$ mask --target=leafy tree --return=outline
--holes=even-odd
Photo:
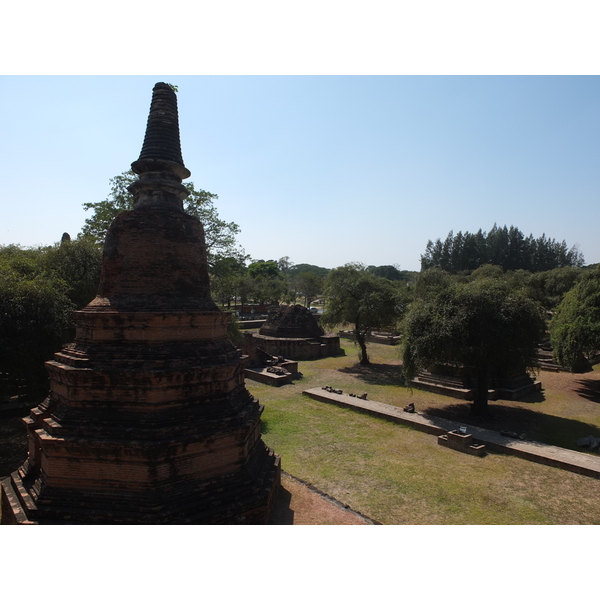
[[[279,269],[277,261],[271,260],[259,260],[250,264],[248,268],[248,273],[252,280],[252,296],[257,303],[262,304],[266,302],[278,303],[280,298],[286,293],[287,285],[285,280]]]
[[[279,271],[285,275],[286,274],[287,274],[294,265],[290,260],[289,256],[285,256],[280,258],[277,262]]]
[[[264,260],[259,260],[251,263],[248,268],[248,272],[253,279],[259,276],[269,278],[282,278],[277,261],[271,260],[266,261]]]
[[[430,368],[434,363],[446,363],[464,365],[474,368],[477,381],[477,392],[472,407],[473,415],[486,415],[488,411],[487,399],[490,377],[498,373],[505,373],[535,368],[537,344],[541,339],[545,328],[543,316],[537,304],[520,292],[511,291],[505,283],[491,279],[480,279],[467,284],[454,284],[425,299],[419,299],[410,306],[402,327],[404,336],[402,349],[403,369],[406,379],[411,380],[420,371]]]
[[[92,238],[86,237],[81,237],[75,240],[66,239],[62,243],[43,249],[41,257],[41,264],[46,271],[52,272],[67,285],[67,295],[77,309],[83,308],[96,296],[99,284],[102,259],[102,250]]]
[[[416,297],[423,299],[435,294],[447,288],[453,280],[449,273],[441,269],[433,267],[419,273],[417,277],[415,293]]]
[[[254,287],[254,279],[246,272],[238,274],[235,279],[235,286],[236,302],[238,299],[243,307],[252,298]]]
[[[563,267],[541,272],[530,275],[525,284],[525,288],[529,296],[538,301],[547,309],[551,310],[557,307],[561,302],[567,292],[572,289],[583,273],[582,269],[571,267]]]
[[[406,272],[400,271],[397,265],[391,265],[375,266],[371,265],[367,267],[367,270],[377,276],[385,278],[394,281],[408,281],[409,278]]]
[[[272,303],[277,304],[280,298],[285,294],[286,288],[286,283],[284,279],[280,277],[267,277],[262,275],[258,275],[252,278],[252,296],[257,304]]]
[[[470,278],[474,280],[479,279],[493,279],[500,280],[504,279],[504,271],[500,266],[491,264],[486,264],[479,267],[472,272]]]
[[[230,306],[231,300],[236,298],[237,294],[237,287],[239,278],[246,273],[247,269],[244,262],[234,257],[224,257],[216,260],[211,271],[211,290],[214,297],[223,304]]]
[[[19,381],[25,381],[29,389],[41,393],[48,386],[44,363],[67,342],[73,323],[72,312],[75,307],[68,297],[69,285],[53,271],[45,269],[43,262],[43,249],[21,249],[15,245],[0,249],[0,367],[1,381],[5,391]]]
[[[190,193],[184,201],[184,208],[187,213],[196,217],[203,223],[205,234],[209,264],[213,265],[216,260],[228,256],[232,256],[241,259],[247,258],[242,249],[236,245],[236,236],[240,231],[239,226],[232,222],[227,222],[219,218],[217,210],[213,202],[218,199],[218,195],[202,190],[196,190],[192,182],[183,183]],[[84,210],[93,210],[93,215],[86,220],[82,229],[83,235],[91,237],[99,243],[103,242],[108,228],[116,216],[121,212],[133,209],[133,196],[128,190],[129,186],[137,180],[137,175],[131,169],[110,180],[111,190],[106,200],[92,203],[88,202],[83,204]]]
[[[572,290],[567,293],[557,309],[550,323],[551,342],[553,347],[555,357],[558,362],[574,371],[579,371],[585,368],[586,361],[593,360],[600,352],[600,266],[594,270],[586,272]]]
[[[312,300],[318,296],[322,292],[324,285],[324,278],[319,276],[313,272],[304,271],[306,272],[301,273],[295,277],[295,288],[305,299],[305,306],[309,307]]]
[[[302,264],[292,265],[289,270],[289,275],[292,277],[308,272],[313,273],[318,276],[323,278],[329,273],[330,269],[329,269],[315,265],[304,263],[300,263]]]
[[[376,276],[368,272],[364,264],[350,263],[332,270],[327,276],[325,288],[327,303],[321,322],[325,327],[333,327],[347,323],[352,324],[356,342],[360,349],[360,363],[364,365],[370,364],[367,352],[366,338],[372,331],[395,324],[400,315],[402,307],[398,300],[398,291],[391,281]]]

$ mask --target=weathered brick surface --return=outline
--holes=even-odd
[[[117,217],[107,233],[99,294],[87,307],[76,313],[76,340],[47,363],[51,386],[49,397],[24,420],[29,439],[29,456],[23,467],[2,482],[2,523],[266,523],[280,479],[279,458],[263,444],[260,433],[261,407],[244,386],[244,360],[227,337],[228,316],[217,309],[210,296],[203,227],[198,220],[183,213],[181,200],[187,193],[180,178],[190,176],[178,153],[178,126],[164,125],[160,112],[167,106],[172,119],[174,92],[164,84],[157,84],[154,106],[162,108],[148,120],[159,128],[147,135],[142,156],[132,166],[141,178],[132,188],[136,208]]]
[[[308,309],[299,305],[294,305],[271,310],[267,320],[257,333],[252,334],[252,344],[269,355],[280,356],[293,360],[309,360],[338,355],[342,353],[339,336],[334,334],[326,334]],[[252,349],[244,347],[244,352],[248,353]],[[250,344],[249,338],[245,344]]]

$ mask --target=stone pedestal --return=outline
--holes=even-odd
[[[448,432],[438,437],[438,444],[448,447],[461,452],[478,456],[483,456],[486,454],[485,445],[479,443],[474,439],[472,435],[453,430]]]

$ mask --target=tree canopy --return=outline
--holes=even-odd
[[[251,263],[248,268],[248,272],[251,277],[255,278],[260,276],[270,278],[282,278],[277,261],[271,260],[258,260]]]
[[[556,310],[550,324],[551,341],[556,360],[561,364],[576,372],[586,367],[586,362],[594,359],[600,352],[600,266],[594,270],[586,272],[572,289],[565,296]]]
[[[73,310],[84,306],[96,296],[99,281],[101,250],[96,244],[88,240],[81,239],[43,248],[24,248],[13,246],[0,247],[0,382],[4,392],[19,386],[24,381],[28,389],[43,393],[47,384],[44,362],[52,357],[72,336],[73,320]]]
[[[184,210],[189,214],[196,217],[203,223],[209,263],[211,267],[218,259],[229,256],[241,259],[246,258],[244,251],[237,245],[236,236],[240,231],[239,226],[232,222],[226,222],[219,217],[214,201],[218,199],[218,195],[202,190],[197,190],[192,182],[182,183],[190,193],[184,201]],[[108,228],[116,216],[121,212],[133,209],[133,196],[126,188],[137,180],[137,175],[130,169],[115,177],[110,180],[111,190],[106,200],[98,202],[87,202],[83,204],[84,210],[92,210],[93,214],[85,220],[82,230],[82,235],[91,237],[98,242],[103,242]]]
[[[400,316],[403,306],[399,298],[399,289],[390,281],[372,274],[362,264],[352,263],[330,270],[325,283],[326,306],[321,322],[324,326],[332,327],[345,324],[352,324],[356,342],[360,349],[360,363],[364,365],[370,364],[367,352],[366,338],[371,331],[394,325]]]
[[[402,349],[403,369],[407,381],[413,379],[419,371],[429,369],[435,362],[469,366],[475,370],[477,379],[477,393],[472,408],[474,415],[488,414],[487,399],[490,375],[502,372],[506,373],[531,369],[536,366],[537,344],[542,338],[545,328],[543,315],[538,305],[519,291],[512,290],[503,282],[487,278],[464,284],[455,283],[413,303],[406,314],[402,327],[404,336]]]
[[[425,252],[421,257],[421,266],[422,270],[434,267],[453,273],[464,271],[472,271],[485,264],[499,265],[504,271],[522,269],[532,272],[545,271],[561,267],[581,267],[584,263],[584,258],[575,245],[569,249],[565,241],[558,242],[554,239],[546,238],[545,234],[535,239],[531,234],[527,237],[515,226],[498,228],[495,223],[493,227],[487,234],[480,229],[474,234],[460,231],[455,235],[451,230],[443,242],[438,238],[435,243],[429,240]]]
[[[296,276],[307,273],[311,273],[318,276],[324,279],[329,272],[331,270],[329,269],[315,265],[304,263],[300,264],[291,264],[289,268],[289,276]]]
[[[411,280],[411,278],[408,271],[401,271],[398,267],[398,265],[384,265],[380,266],[368,265],[367,270],[375,275],[394,281],[407,281]]]

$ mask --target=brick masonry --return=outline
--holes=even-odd
[[[141,158],[132,165],[141,178],[132,187],[136,208],[119,215],[109,229],[104,250],[102,276],[97,298],[76,314],[76,340],[47,363],[51,386],[50,395],[24,419],[28,432],[29,454],[23,466],[2,482],[2,523],[225,524],[267,523],[280,479],[280,460],[262,441],[260,431],[261,406],[244,385],[244,361],[227,336],[228,315],[219,311],[210,297],[204,235],[201,223],[183,212],[181,199],[187,193],[180,178],[190,176],[177,151],[180,135],[170,126],[148,132]],[[166,84],[156,84],[152,104],[172,113],[175,94]],[[163,123],[152,111],[149,126]],[[167,148],[152,154],[157,143]]]

